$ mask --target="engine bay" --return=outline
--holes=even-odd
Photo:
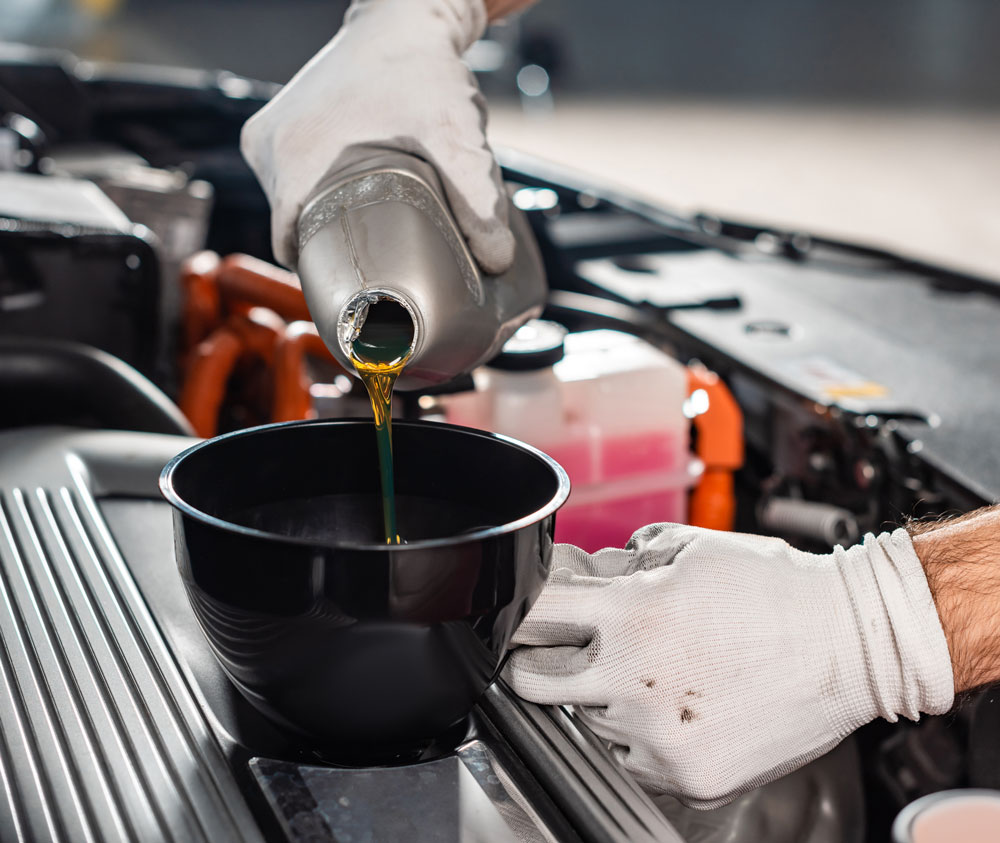
[[[60,53],[5,47],[0,61],[0,264],[0,480],[3,497],[2,591],[11,615],[4,622],[1,767],[10,786],[0,809],[0,827],[28,839],[423,839],[413,817],[434,813],[453,839],[879,841],[901,809],[920,796],[956,787],[1000,787],[1000,719],[992,688],[966,695],[949,715],[865,726],[818,761],[721,809],[702,813],[642,792],[570,712],[527,704],[498,682],[458,735],[365,781],[280,735],[241,704],[194,627],[173,568],[170,515],[155,489],[159,469],[192,439],[294,419],[371,416],[364,390],[334,359],[315,330],[296,278],[272,260],[267,202],[238,152],[239,127],[274,93],[275,87],[222,73],[94,64]],[[995,283],[864,246],[705,215],[679,216],[514,150],[498,152],[512,201],[526,213],[542,254],[551,291],[543,318],[569,331],[550,386],[579,428],[589,454],[569,473],[579,493],[555,538],[596,550],[654,519],[784,537],[797,547],[821,553],[912,518],[962,512],[1000,499],[1000,454],[993,446],[1000,288]],[[534,442],[571,468],[573,428],[497,408],[521,387],[479,372],[432,390],[396,394],[393,416],[482,426]],[[631,378],[656,383],[658,406],[644,419]],[[635,467],[614,450],[645,455]],[[655,502],[647,518],[636,499]]]

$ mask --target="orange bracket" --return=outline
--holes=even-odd
[[[691,495],[689,506],[689,524],[719,530],[732,530],[735,516],[735,497],[733,473],[744,464],[743,416],[738,404],[726,385],[717,375],[700,364],[688,366],[688,395],[703,389],[708,396],[708,410],[694,417],[693,424],[697,433],[696,454],[704,464],[704,473]]]

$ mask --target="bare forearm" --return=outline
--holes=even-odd
[[[532,4],[536,0],[485,0],[485,5],[489,21],[493,22],[523,9]]]
[[[1000,505],[981,509],[955,519],[937,522],[913,522],[907,525],[918,557],[923,565],[948,644],[954,672],[955,691],[960,692],[1000,680]]]

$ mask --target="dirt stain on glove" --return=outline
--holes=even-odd
[[[690,722],[696,719],[698,716],[693,710],[686,705],[683,705],[680,711],[680,721],[684,723]],[[685,692],[685,698],[701,698],[702,693],[690,689]]]

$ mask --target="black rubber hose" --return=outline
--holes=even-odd
[[[178,407],[154,384],[132,367],[110,354],[87,345],[68,341],[26,337],[0,337],[0,427],[47,424],[82,424],[104,428],[192,436],[195,432]]]

